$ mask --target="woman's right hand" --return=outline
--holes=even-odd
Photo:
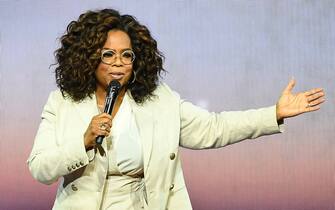
[[[110,132],[112,125],[112,116],[106,113],[101,113],[101,114],[94,116],[91,121],[84,135],[84,142],[86,150],[96,145],[96,139],[99,135],[108,136]]]

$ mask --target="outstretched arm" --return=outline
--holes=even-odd
[[[323,88],[315,88],[308,91],[292,94],[292,90],[296,83],[294,79],[291,80],[283,91],[276,105],[276,112],[278,121],[282,120],[285,118],[293,117],[299,115],[303,113],[315,111],[319,109],[321,104],[325,101],[325,94]]]

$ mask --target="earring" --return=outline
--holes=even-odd
[[[136,71],[133,71],[133,80],[128,84],[133,84],[136,80]]]

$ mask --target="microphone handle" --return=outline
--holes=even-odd
[[[96,144],[97,144],[101,145],[105,136],[101,135],[99,135],[96,139]]]
[[[114,105],[115,102],[117,97],[118,91],[112,91],[109,97],[106,98],[106,104],[105,102],[104,112],[107,113],[111,115],[112,113],[112,112]],[[100,136],[96,137],[96,144],[97,144],[101,145],[105,136],[103,135],[98,135]]]

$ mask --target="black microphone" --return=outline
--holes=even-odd
[[[107,93],[105,101],[104,113],[107,113],[111,115],[113,110],[114,105],[119,91],[121,87],[121,84],[116,80],[112,80],[108,86],[107,89]],[[101,145],[105,136],[101,135],[99,135],[96,139],[96,143]]]

